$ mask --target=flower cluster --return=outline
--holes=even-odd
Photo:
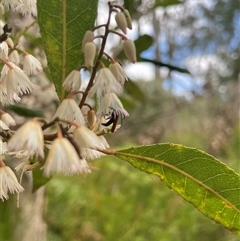
[[[99,25],[86,32],[82,41],[82,49],[85,59],[84,65],[78,66],[68,74],[61,87],[69,93],[60,103],[50,122],[42,118],[32,118],[19,127],[16,131],[12,131],[10,127],[16,125],[14,119],[4,111],[0,110],[1,119],[0,126],[1,145],[0,162],[0,177],[5,180],[0,183],[0,198],[3,200],[8,198],[8,191],[11,193],[24,191],[9,167],[5,166],[4,161],[10,156],[25,157],[27,165],[21,165],[16,169],[31,170],[39,166],[46,177],[61,173],[67,175],[90,173],[89,161],[103,156],[109,146],[104,136],[105,134],[114,132],[120,127],[119,120],[130,115],[124,108],[118,96],[123,92],[124,84],[128,79],[121,65],[105,52],[105,45],[109,34],[116,34],[123,40],[123,49],[127,57],[132,63],[136,63],[136,50],[133,42],[125,36],[127,29],[133,29],[129,12],[121,6],[109,2],[109,18],[106,24]],[[28,94],[37,89],[36,85],[31,82],[28,76],[35,75],[42,71],[42,66],[36,58],[24,51],[19,49],[8,36],[11,30],[6,24],[0,37],[0,60],[4,65],[1,72],[0,83],[0,100],[3,106],[20,101],[23,94]],[[91,74],[87,87],[82,87],[81,69],[88,70]],[[118,27],[121,31],[116,31],[109,28],[111,14],[115,14],[115,20]],[[20,9],[19,5],[13,1],[1,1],[6,8]],[[105,27],[105,33],[100,36],[95,33],[97,29]],[[36,162],[31,166],[27,161],[30,157]],[[101,44],[97,45],[94,41],[101,38]],[[103,57],[109,61],[107,65],[102,62]],[[16,1],[22,4],[26,4],[28,0]],[[74,98],[77,94],[81,96],[79,101]],[[19,58],[19,53],[23,54],[24,58]],[[23,59],[22,64],[18,59]]]
[[[31,81],[29,77],[32,75],[36,75],[43,71],[42,65],[34,56],[19,48],[8,35],[10,34],[12,29],[6,24],[3,28],[3,33],[0,37],[0,60],[4,65],[1,71],[0,82],[0,102],[3,106],[17,102],[21,102],[21,96],[24,94],[29,94],[38,87],[33,83]],[[20,62],[20,54],[23,55],[23,63]]]
[[[7,11],[9,11],[10,8],[13,11],[15,11],[20,13],[24,15],[29,14],[33,14],[31,15],[36,16],[37,14],[36,0],[2,0],[0,4],[0,8],[3,9],[4,9]]]

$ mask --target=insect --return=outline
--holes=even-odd
[[[0,43],[1,43],[7,39],[8,38],[8,34],[11,33],[12,29],[11,27],[10,29],[6,23],[3,27],[3,33],[0,37]]]
[[[113,124],[111,130],[112,134],[116,129],[119,117],[119,115],[113,110],[110,117],[106,118],[108,121],[105,123],[100,123],[104,126],[106,126],[106,127],[111,125],[112,124]]]

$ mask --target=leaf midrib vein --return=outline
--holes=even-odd
[[[170,164],[163,161],[152,159],[154,158],[140,156],[136,154],[127,153],[121,152],[116,152],[118,151],[114,152],[114,155],[118,156],[126,156],[131,157],[137,159],[141,159],[145,161],[150,161],[148,162],[159,164],[163,166],[165,166],[177,172],[193,181],[204,188],[206,190],[207,190],[223,201],[230,206],[236,211],[240,214],[240,210],[236,207],[229,201],[217,192],[210,187],[198,180],[189,174],[181,170]],[[166,175],[165,176],[166,178]]]

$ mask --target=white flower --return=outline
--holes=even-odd
[[[9,56],[9,60],[13,63],[17,65],[19,65],[20,61],[19,55],[17,50],[14,50]]]
[[[0,156],[5,154],[8,150],[7,149],[7,143],[2,141],[1,137],[0,139]]]
[[[25,150],[29,151],[29,154],[32,155],[40,156],[40,157],[44,158],[44,150],[43,152],[44,146],[44,142],[43,133],[40,125],[37,119],[33,119],[29,121],[28,121],[19,128],[11,138],[8,142],[8,147],[9,151],[16,151]]]
[[[46,161],[43,167],[41,168],[46,176],[50,176],[52,174],[59,173],[63,173],[66,175],[76,174],[80,174],[86,172],[90,172],[88,165],[85,160],[80,160],[80,159],[76,151],[72,145],[69,141],[69,140],[63,137],[59,137],[54,140],[51,147]]]
[[[1,164],[0,169],[0,198],[1,198],[3,202],[5,198],[6,200],[9,198],[8,194],[8,190],[11,194],[18,193],[24,191],[24,189],[19,183],[13,171],[7,166],[2,166]]]
[[[85,124],[85,121],[82,113],[79,107],[76,102],[72,99],[64,99],[59,106],[53,118],[54,120],[57,116],[58,117],[65,120],[77,122],[76,123],[83,125]]]
[[[43,71],[41,63],[36,59],[33,55],[27,54],[24,59],[23,66],[23,71],[28,75],[37,75],[38,73]]]
[[[91,170],[86,160],[84,159],[80,159],[80,166],[82,171],[80,172],[83,173],[91,173]]]
[[[23,14],[24,15],[28,14],[32,14],[33,16],[37,16],[37,11],[36,0],[22,0],[23,4],[22,6],[19,10],[19,12]]]
[[[2,3],[4,7],[5,7],[8,12],[11,7],[12,12],[13,11],[19,12],[24,15],[29,14],[33,14],[31,15],[36,16],[37,14],[36,0],[2,0]]]
[[[112,72],[118,82],[120,82],[123,86],[124,84],[126,79],[127,80],[128,80],[127,76],[122,67],[118,62],[113,62],[115,63],[111,63],[109,66],[110,71]]]
[[[95,94],[96,93],[98,97],[100,97],[109,92],[121,93],[122,91],[122,87],[121,85],[116,79],[112,73],[108,68],[101,68],[98,72],[97,76],[96,77],[95,82],[93,86],[90,91],[90,94],[91,96]]]
[[[0,43],[0,58],[6,60],[8,59],[8,46],[6,42],[4,41]]]
[[[12,116],[5,112],[5,114],[4,112],[1,116],[1,120],[9,127],[10,126],[15,126],[16,124],[15,120],[12,118]]]
[[[27,76],[20,68],[16,67],[15,67],[11,69],[5,75],[2,80],[6,85],[7,94],[9,99],[12,100],[14,99],[14,93],[18,94],[16,95],[28,94],[33,91],[36,87],[30,80]]]
[[[94,132],[90,130],[86,127],[82,125],[75,129],[73,133],[73,137],[80,149],[82,157],[86,159],[94,159],[98,158],[104,154],[96,150],[99,150],[97,149],[103,150],[109,147],[109,146],[105,138],[101,138],[97,136]]]
[[[4,65],[1,71],[1,80],[5,77],[10,69],[8,66],[9,65],[4,64]],[[7,62],[10,64],[14,67],[15,67],[13,62]]]
[[[11,69],[10,67],[9,69],[9,64],[12,68],[16,68],[21,70],[16,64],[10,61],[8,61],[8,65],[6,64],[5,63],[1,71],[1,80],[6,76]]]
[[[102,116],[107,115],[111,115],[112,113],[115,115],[123,117],[123,118],[129,116],[128,112],[125,110],[121,102],[115,93],[109,93],[105,94],[101,102],[100,107],[98,113],[98,115]]]
[[[5,130],[9,130],[9,128],[1,119],[0,121],[0,131]]]
[[[14,49],[12,48],[14,48],[14,44],[13,40],[9,37],[4,41],[8,44],[9,47],[10,45],[10,48]]]
[[[75,91],[79,91],[79,90],[81,86],[82,81],[80,72],[77,70],[73,70],[66,78],[63,84],[63,88],[68,91],[72,92]]]
[[[17,9],[20,9],[22,6],[22,0],[2,0],[1,2],[4,7],[5,7],[8,12],[10,8],[14,11]]]
[[[17,103],[21,101],[21,98],[14,92],[12,96],[12,98],[8,98],[7,94],[6,85],[6,84],[0,81],[0,102],[1,102],[3,106],[11,104],[14,104],[16,101]]]

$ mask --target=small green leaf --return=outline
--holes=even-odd
[[[181,1],[179,0],[157,0],[154,6],[154,8],[157,7],[161,7],[159,6],[164,7],[168,7],[166,6],[181,4]]]
[[[21,116],[28,117],[44,117],[44,114],[42,110],[32,109],[30,109],[20,105],[9,105],[4,108],[8,109]]]
[[[66,76],[74,69],[83,64],[83,55],[81,52],[81,42],[86,31],[92,28],[97,15],[97,7],[98,1],[94,0],[61,0],[63,1],[55,0],[37,0],[38,12],[38,20],[41,34],[43,41],[52,80],[55,85],[57,93],[60,98],[64,98],[65,93],[62,88],[62,84]]]
[[[136,106],[135,101],[134,100],[130,100],[127,98],[123,97],[119,97],[120,100],[126,110],[134,109]]]
[[[185,147],[181,145],[171,144],[167,143],[148,146],[144,146],[113,152],[113,154],[122,159],[130,163],[135,167],[147,173],[157,175],[169,188],[174,190],[186,200],[191,203],[200,211],[205,215],[240,235],[240,176],[231,169],[210,155],[199,150],[192,148]]]
[[[33,183],[32,192],[34,192],[39,188],[47,183],[51,178],[52,177],[48,177],[44,176],[43,171],[42,169],[41,171],[41,167],[46,161],[46,159],[48,155],[49,151],[47,148],[45,148],[44,153],[45,153],[45,157],[43,161],[39,163],[39,159],[38,161],[37,157],[32,157],[31,159],[31,163],[34,164],[38,163],[38,167],[37,165],[32,171],[33,179]]]
[[[129,80],[125,82],[124,88],[127,93],[135,100],[140,102],[140,103],[144,104],[146,99],[145,96],[145,95],[139,87],[134,82],[129,79]]]
[[[47,183],[51,178],[48,178],[43,175],[43,171],[39,168],[35,168],[35,170],[34,168],[32,172],[33,176],[33,185],[32,192],[34,192],[39,188]]]
[[[142,52],[148,49],[153,43],[154,42],[153,37],[152,37],[149,35],[146,34],[139,36],[138,39],[137,39],[134,41],[137,52],[137,56],[139,56],[141,52]]]

